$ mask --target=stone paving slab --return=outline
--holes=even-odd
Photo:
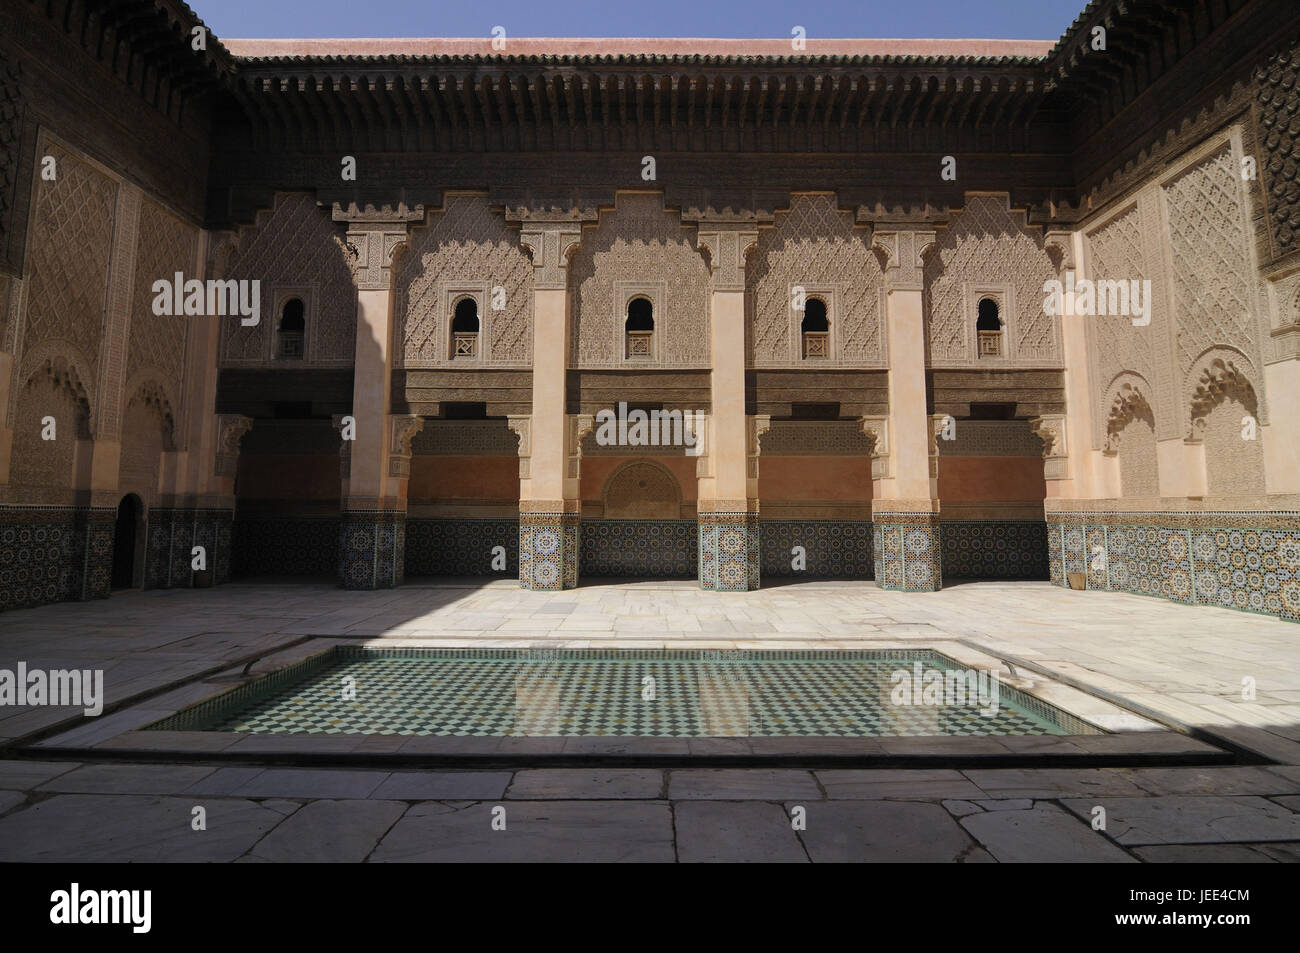
[[[547,802],[506,802],[499,806],[487,801],[458,806],[434,802],[414,805],[380,842],[370,857],[371,862],[667,862],[675,860],[671,811],[666,801]],[[506,830],[492,830],[493,807],[504,807]]]
[[[1300,817],[1283,806],[1256,796],[1226,797],[1213,796],[1189,797],[1130,798],[1101,798],[1089,801],[1069,799],[1061,803],[1081,818],[1090,818],[1093,807],[1099,805],[1106,810],[1106,835],[1125,845],[1300,841]]]
[[[1008,768],[1004,769],[969,769],[962,773],[991,798],[1054,798],[1070,796],[1137,795],[1144,793],[1129,776],[1128,769],[1114,768]]]
[[[760,802],[682,801],[673,803],[678,859],[683,862],[766,863],[807,863],[809,858],[793,828],[791,818],[779,804]]]
[[[785,800],[793,798],[820,800],[824,797],[811,772],[785,769],[729,769],[690,768],[670,771],[668,792],[671,800],[713,799],[730,800]]]
[[[73,770],[80,766],[78,762],[62,761],[8,760],[0,762],[0,787],[24,790],[31,789],[55,777]]]
[[[44,792],[122,794],[152,794],[157,795],[178,794],[214,772],[214,767],[161,764],[98,764],[90,764],[59,776],[40,785],[37,790]]]
[[[417,800],[479,800],[503,797],[511,778],[511,773],[496,771],[453,772],[442,771],[434,772],[398,771],[391,774],[370,793],[371,798],[408,801]]]
[[[807,827],[799,836],[813,862],[988,862],[991,858],[957,823],[942,807],[933,803],[893,801],[827,801],[803,805],[807,811]],[[787,814],[794,804],[786,803]]]
[[[1272,795],[1297,792],[1297,782],[1276,771],[1261,766],[1217,766],[1213,767],[1177,767],[1133,768],[1126,776],[1143,790],[1159,795]]]
[[[656,799],[664,796],[664,771],[650,769],[532,769],[518,771],[509,787],[508,796],[512,799],[524,800],[637,799]]]
[[[1142,847],[1134,848],[1133,853],[1142,861],[1148,863],[1176,863],[1180,864],[1197,863],[1276,863],[1280,860],[1249,845],[1237,844],[1212,844],[1208,845],[1183,845]]]
[[[1069,863],[1133,863],[1134,859],[1086,824],[1052,804],[1040,803],[1028,809],[987,811],[962,818],[960,824],[1000,862]]]
[[[0,862],[74,861],[81,863],[118,862],[230,862],[243,854],[285,818],[281,813],[244,799],[216,800],[205,803],[207,830],[196,831],[191,828],[194,799],[129,795],[86,795],[62,794],[0,818]]]
[[[229,793],[239,797],[318,798],[332,798],[351,799],[369,797],[389,776],[388,772],[359,770],[322,770],[293,768],[265,768]]]
[[[939,799],[949,798],[956,799],[984,797],[984,792],[958,771],[945,769],[913,770],[898,769],[838,770],[816,770],[815,776],[826,792],[826,796],[833,799],[865,799],[904,798],[915,800],[928,798]]]
[[[246,858],[275,862],[314,863],[357,863],[366,859],[379,841],[408,808],[401,802],[377,800],[351,801],[318,800],[311,802],[295,812],[260,841]]]

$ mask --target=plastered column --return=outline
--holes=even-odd
[[[886,589],[934,591],[941,587],[939,504],[937,497],[935,426],[927,411],[925,372],[925,338],[923,304],[923,255],[934,242],[934,231],[883,230],[876,233],[872,242],[886,253],[887,328],[889,345],[889,385],[888,456],[873,467],[873,542],[877,584]]]
[[[346,496],[343,500],[339,548],[339,579],[345,589],[370,589],[394,587],[404,582],[406,487],[409,476],[410,441],[423,423],[419,418],[390,414],[391,373],[393,356],[394,313],[391,283],[393,255],[406,239],[408,221],[423,219],[423,209],[343,210],[335,206],[334,218],[349,223],[347,242],[356,252],[357,313],[352,409],[355,439],[349,451],[350,469]]]
[[[532,403],[530,417],[511,417],[510,426],[520,437],[520,586],[529,590],[556,590],[576,587],[579,575],[580,507],[576,462],[570,478],[570,461],[578,458],[581,435],[566,412],[566,381],[569,341],[567,265],[580,237],[579,225],[571,222],[525,224],[520,239],[530,252],[534,266]]]
[[[713,230],[701,228],[698,244],[707,251],[712,272],[712,291],[710,303],[711,406],[706,430],[704,456],[699,470],[697,512],[700,586],[708,590],[743,591],[760,587],[761,544],[757,490],[759,442],[767,421],[746,416],[745,385],[745,258],[758,241],[756,230]]]

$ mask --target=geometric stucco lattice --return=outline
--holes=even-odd
[[[1096,315],[1083,318],[1088,339],[1092,375],[1097,387],[1093,418],[1097,423],[1096,445],[1100,446],[1108,406],[1103,403],[1109,390],[1108,385],[1124,372],[1136,373],[1146,380],[1156,380],[1152,350],[1152,325],[1134,325],[1132,317],[1121,315]],[[1137,202],[1087,235],[1089,262],[1087,278],[1091,280],[1142,281],[1151,278],[1145,263],[1142,210]]]
[[[622,336],[626,302],[615,298],[618,283],[663,284],[667,298],[664,308],[653,313],[657,360],[636,362],[638,367],[656,366],[699,367],[708,366],[710,341],[709,322],[711,277],[693,227],[682,225],[679,213],[664,210],[662,194],[617,193],[615,209],[601,211],[599,227],[584,230],[580,247],[573,255],[569,270],[573,320],[570,356],[573,367],[604,367],[625,365]]]
[[[751,366],[786,366],[800,361],[799,344],[791,317],[791,287],[796,286],[835,286],[837,314],[827,314],[836,325],[832,335],[837,352],[832,358],[817,361],[819,365],[881,366],[884,358],[881,296],[884,282],[879,260],[868,245],[866,230],[855,226],[852,212],[840,212],[834,194],[799,194],[792,196],[788,210],[776,212],[774,227],[760,230],[757,248],[749,255],[746,279],[748,322],[748,361]]]
[[[158,378],[169,394],[178,395],[185,393],[184,382],[187,334],[193,317],[154,314],[152,284],[161,278],[171,282],[176,271],[188,275],[194,269],[198,230],[182,221],[156,203],[146,198],[141,207],[139,248],[137,253],[127,363],[127,381],[144,374]]]
[[[950,226],[941,231],[924,264],[925,290],[924,301],[932,366],[979,366],[975,349],[973,302],[966,301],[966,287],[1002,283],[1010,286],[1012,300],[1001,314],[1009,363],[1060,366],[1058,318],[1043,313],[1044,284],[1059,277],[1041,236],[1026,229],[1024,212],[1011,210],[1007,194],[968,194],[965,207],[953,214]]]
[[[426,225],[412,228],[407,252],[400,260],[393,282],[400,348],[394,359],[408,367],[433,367],[464,363],[451,360],[447,308],[449,287],[459,290],[472,286],[501,287],[505,293],[504,310],[492,310],[492,292],[478,302],[480,325],[480,365],[529,366],[532,358],[532,298],[533,270],[531,259],[519,242],[518,232],[508,226],[503,216],[492,208],[485,195],[450,192],[442,210],[429,212]]]
[[[1240,352],[1249,365],[1245,370],[1258,385],[1259,381],[1261,328],[1257,287],[1250,277],[1253,272],[1248,244],[1250,240],[1244,209],[1245,192],[1231,143],[1225,145],[1163,186],[1167,200],[1170,249],[1174,272],[1173,283],[1178,323],[1176,373],[1185,377],[1208,350],[1225,346]]]
[[[229,280],[260,280],[261,321],[255,325],[245,327],[237,316],[222,317],[222,362],[228,365],[275,365],[272,336],[281,316],[269,313],[278,286],[312,289],[313,312],[306,315],[307,354],[295,366],[349,366],[355,353],[357,297],[351,255],[328,210],[320,209],[311,193],[277,193],[272,208],[259,211],[254,224],[240,230],[236,249],[231,253],[222,277]]]
[[[94,394],[98,378],[111,244],[114,228],[118,183],[54,142],[46,140],[43,152],[54,157],[58,173],[55,181],[39,181],[29,254],[30,289],[20,348],[24,354],[49,349],[68,355],[81,354],[86,366],[80,368],[86,388]]]

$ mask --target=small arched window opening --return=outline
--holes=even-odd
[[[452,359],[476,358],[478,351],[478,340],[480,326],[477,301],[472,297],[465,297],[456,303],[452,324]]]
[[[278,329],[279,335],[279,356],[283,359],[302,359],[304,355],[305,317],[305,306],[301,299],[295,297],[289,299],[284,303]]]
[[[1002,333],[1003,327],[999,314],[999,306],[993,298],[982,298],[978,304],[977,322],[978,352],[980,357],[1002,357]]]
[[[628,359],[651,359],[653,355],[653,337],[654,331],[653,304],[645,297],[636,297],[629,301],[627,308],[626,333],[626,355]]]
[[[813,297],[806,300],[801,327],[802,337],[802,352],[805,359],[829,358],[829,328],[826,304],[822,299]]]

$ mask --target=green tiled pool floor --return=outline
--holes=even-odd
[[[983,715],[978,704],[898,704],[893,696],[894,673],[958,669],[951,659],[930,650],[858,651],[553,650],[540,651],[425,649],[390,650],[342,647],[154,723],[153,729],[243,732],[259,734],[344,734],[424,736],[699,737],[747,736],[874,737],[1096,734],[1096,728],[1010,686],[999,683],[996,713]]]

